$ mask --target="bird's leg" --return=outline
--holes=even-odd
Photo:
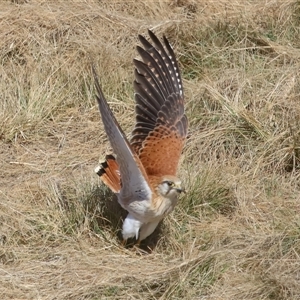
[[[138,239],[134,246],[136,247],[140,247],[141,240],[139,239]]]
[[[125,247],[127,242],[127,239],[123,239],[121,243],[122,246]]]
[[[136,254],[141,255],[147,255],[152,252],[152,248],[151,250],[148,246],[148,249],[151,251],[148,251],[144,249],[143,250],[140,246],[141,241],[139,238],[136,243],[134,245],[132,249],[132,250],[136,252]]]

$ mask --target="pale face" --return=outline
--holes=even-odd
[[[182,192],[184,192],[184,190],[181,185],[181,180],[178,178],[174,176],[168,175],[170,176],[164,176],[158,186],[159,193],[163,196],[168,198],[172,198],[176,196]]]

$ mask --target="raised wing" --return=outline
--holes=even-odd
[[[143,36],[138,36],[144,48],[136,47],[143,61],[134,60],[135,68],[135,80],[134,84],[136,105],[136,124],[132,133],[131,144],[134,150],[138,155],[148,175],[175,175],[177,167],[187,133],[188,122],[184,110],[184,99],[182,82],[179,69],[175,55],[167,39],[163,37],[164,46],[155,35],[149,30],[149,35],[153,43],[153,45],[148,42]]]
[[[138,157],[131,149],[131,147],[127,139],[114,116],[104,96],[99,83],[98,77],[93,66],[93,71],[96,89],[98,94],[96,97],[98,102],[100,112],[104,126],[106,132],[114,152],[117,155],[116,160],[119,166],[121,179],[121,189],[119,199],[120,204],[125,208],[131,201],[142,200],[151,200],[151,190],[148,183],[148,177]]]

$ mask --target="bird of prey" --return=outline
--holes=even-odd
[[[136,107],[136,122],[129,142],[114,116],[104,96],[94,66],[93,71],[99,108],[105,130],[115,155],[107,155],[105,162],[98,166],[95,170],[102,180],[117,196],[119,204],[129,213],[123,223],[122,234],[125,243],[128,238],[136,237],[138,244],[153,232],[161,220],[173,210],[177,202],[179,194],[184,191],[181,185],[181,181],[176,175],[178,164],[187,134],[188,121],[184,111],[184,98],[182,82],[177,61],[173,49],[164,35],[161,42],[151,30],[148,31],[152,44],[144,37],[139,34],[139,39],[143,47],[137,46],[137,50],[143,60],[134,60],[135,70],[135,79],[134,84]]]

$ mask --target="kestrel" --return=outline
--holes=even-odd
[[[106,156],[105,162],[95,169],[103,182],[117,195],[119,204],[129,213],[123,223],[122,233],[124,241],[135,236],[138,243],[152,233],[162,219],[172,211],[177,203],[178,195],[185,190],[181,187],[181,180],[176,177],[176,171],[187,134],[188,121],[184,111],[184,98],[182,82],[178,65],[173,50],[165,36],[163,38],[163,44],[150,29],[149,34],[152,44],[146,40],[143,36],[139,35],[139,39],[144,48],[137,46],[137,50],[143,61],[134,60],[135,70],[135,79],[134,84],[136,107],[136,124],[129,142],[114,116],[102,92],[95,69],[93,68],[99,108],[104,127],[116,157],[110,155]]]

